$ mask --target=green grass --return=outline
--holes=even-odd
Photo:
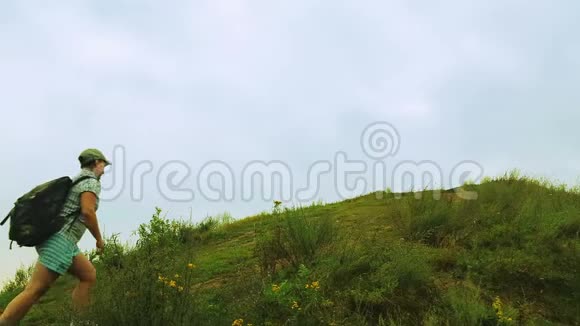
[[[573,189],[520,175],[513,171],[497,178],[487,178],[480,184],[465,184],[463,189],[477,192],[477,200],[463,200],[451,190],[442,191],[438,200],[431,191],[423,191],[419,200],[414,193],[397,194],[387,191],[327,204],[317,203],[308,207],[276,207],[270,212],[234,221],[229,214],[207,218],[196,224],[163,218],[157,208],[149,223],[141,225],[137,230],[140,240],[136,246],[121,245],[114,236],[109,237],[105,255],[95,260],[99,280],[94,292],[94,303],[88,317],[102,325],[374,325],[580,325],[580,188]],[[70,318],[70,291],[75,284],[71,276],[59,280],[23,321],[23,325],[66,325]],[[24,268],[0,294],[0,307],[13,298],[27,281]]]

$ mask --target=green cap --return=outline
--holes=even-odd
[[[104,161],[106,165],[111,165],[111,164],[106,158],[101,151],[97,150],[99,149],[90,148],[85,150],[80,154],[78,158],[80,163],[83,164],[88,163],[95,160],[102,160]]]

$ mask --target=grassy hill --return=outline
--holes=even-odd
[[[98,272],[98,283],[89,317],[100,325],[580,325],[580,191],[525,177],[513,173],[455,190],[397,194],[389,191],[370,194],[341,202],[288,208],[278,204],[269,212],[234,221],[226,214],[208,218],[197,224],[166,219],[157,208],[150,222],[138,227],[139,243],[132,247],[118,243],[115,236],[109,237],[105,255],[97,258],[90,252]],[[70,293],[75,281],[68,276],[61,279],[28,315],[22,325],[67,325],[70,320]],[[25,284],[27,272],[22,269],[0,294],[0,307],[4,306]],[[469,197],[457,190],[476,192],[477,198]]]

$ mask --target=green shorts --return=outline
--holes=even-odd
[[[38,260],[42,265],[55,272],[61,275],[65,274],[72,264],[74,257],[81,253],[76,243],[61,234],[56,233],[40,245],[36,246],[36,250],[39,256]]]

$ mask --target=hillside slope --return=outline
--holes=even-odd
[[[277,204],[272,212],[233,221],[227,215],[208,218],[197,224],[167,220],[158,208],[149,224],[141,225],[138,231],[141,240],[135,248],[122,245],[110,236],[105,256],[95,259],[99,280],[94,293],[94,304],[87,317],[101,325],[433,325],[580,325],[580,192],[546,182],[510,174],[475,185],[465,185],[461,190],[477,192],[477,199],[467,200],[454,191],[395,194],[388,192],[374,193],[336,203],[287,208]],[[67,325],[70,320],[70,292],[74,284],[72,277],[63,277],[29,314],[22,325]],[[0,308],[18,292],[22,283],[15,282],[0,294]]]

